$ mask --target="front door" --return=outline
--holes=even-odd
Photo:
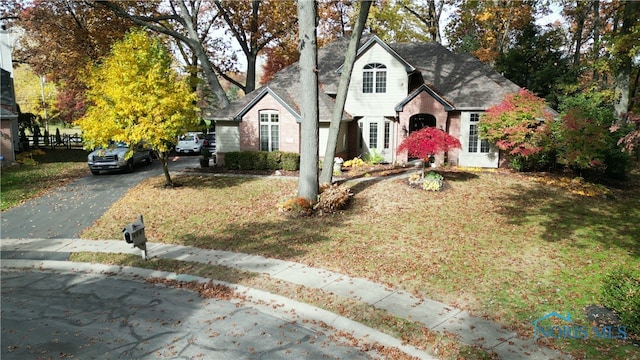
[[[389,163],[393,162],[391,147],[391,142],[393,138],[393,126],[392,121],[388,120],[383,117],[366,117],[358,121],[360,135],[359,142],[359,149],[365,159],[368,156],[379,156],[383,162]]]

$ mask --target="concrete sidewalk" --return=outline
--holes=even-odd
[[[570,357],[557,351],[537,344],[531,339],[523,339],[493,322],[472,316],[467,312],[432,300],[417,298],[403,291],[392,289],[365,279],[353,278],[337,273],[292,262],[233,252],[210,250],[184,246],[155,243],[147,243],[148,256],[153,257],[225,266],[241,270],[262,273],[274,278],[311,288],[315,288],[344,297],[361,301],[400,317],[417,322],[434,331],[455,334],[461,342],[472,345],[476,345],[494,352],[502,359],[554,359]],[[77,252],[130,253],[139,255],[140,251],[122,241],[104,240],[60,239],[2,239],[1,246],[4,259],[13,251],[16,258],[39,260],[64,260],[66,253]],[[323,320],[330,325],[339,328],[348,320],[332,314]],[[426,353],[416,355],[421,358],[430,358]],[[352,320],[346,328],[355,327]],[[405,352],[418,351],[409,347]],[[291,307],[303,306],[293,302]],[[283,302],[293,301],[282,298]]]

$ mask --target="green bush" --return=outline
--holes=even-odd
[[[238,169],[239,157],[240,152],[229,152],[224,154],[224,166],[228,169]]]
[[[606,153],[604,162],[606,167],[605,170],[605,175],[611,178],[619,180],[624,180],[626,179],[631,167],[631,157],[628,153],[622,152],[618,147],[613,147],[608,149]]]
[[[603,305],[617,313],[621,321],[621,325],[626,327],[629,331],[640,336],[640,271],[621,267],[607,274],[604,278],[601,293],[601,298]]]
[[[267,164],[267,168],[270,170],[276,170],[280,169],[280,164],[282,156],[282,152],[278,151],[273,151],[275,152],[267,152],[267,156],[266,158]]]
[[[250,170],[254,169],[253,152],[249,151],[243,151],[239,153],[238,162],[238,169],[245,170]]]
[[[267,156],[268,152],[254,152],[253,154],[252,152],[253,164],[253,169],[258,170],[267,170],[268,168],[268,163]]]
[[[289,171],[295,171],[299,170],[300,158],[299,154],[286,152],[282,152],[281,165],[281,169]]]
[[[233,170],[276,170],[280,169],[292,171],[299,170],[299,154],[294,153],[282,152],[244,151],[240,152],[231,152],[225,153],[225,168]]]

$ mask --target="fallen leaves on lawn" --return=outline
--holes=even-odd
[[[553,174],[543,173],[535,174],[529,176],[530,179],[539,183],[563,189],[573,194],[582,196],[591,197],[607,195],[611,194],[611,192],[607,187],[603,185],[586,182],[583,178],[579,177],[572,178],[565,176],[558,176]]]

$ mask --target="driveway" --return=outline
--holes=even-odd
[[[89,226],[96,220],[116,201],[120,198],[131,188],[135,186],[144,179],[162,174],[162,168],[159,160],[155,160],[150,166],[136,167],[135,171],[129,174],[111,173],[96,176],[90,175],[81,178],[67,185],[1,213],[0,238],[77,238],[80,231]],[[199,167],[198,156],[179,156],[169,163],[169,169],[172,174],[187,167]]]

